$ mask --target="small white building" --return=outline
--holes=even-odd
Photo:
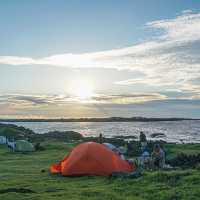
[[[6,144],[7,142],[7,138],[4,136],[0,136],[0,144]]]

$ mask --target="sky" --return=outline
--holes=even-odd
[[[100,0],[87,0],[83,1],[79,0],[42,0],[19,0],[0,1],[0,118],[68,118],[91,117],[110,117],[114,116],[129,117],[135,116],[152,117],[181,117],[200,118],[200,1],[192,0],[188,1],[178,0],[154,0],[150,1],[142,0]]]

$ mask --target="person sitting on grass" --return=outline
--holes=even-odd
[[[153,169],[156,169],[163,168],[165,164],[165,154],[163,150],[160,146],[159,144],[155,144],[153,149],[152,156],[152,165]]]
[[[147,147],[146,147],[139,158],[139,162],[142,168],[145,169],[150,169],[151,167],[151,159],[149,151]]]

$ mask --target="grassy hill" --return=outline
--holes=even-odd
[[[100,200],[104,199],[109,200],[193,200],[199,200],[200,192],[200,161],[198,160],[190,164],[190,158],[193,162],[195,155],[200,154],[200,144],[169,144],[161,142],[167,154],[167,159],[172,161],[181,168],[171,171],[162,171],[146,172],[140,177],[136,179],[126,178],[100,177],[65,177],[49,174],[49,166],[53,163],[60,161],[67,153],[70,149],[78,143],[85,141],[97,141],[97,138],[84,138],[78,133],[70,131],[68,132],[50,132],[43,135],[37,134],[30,130],[23,127],[19,127],[14,125],[8,125],[0,124],[0,135],[5,135],[12,138],[27,138],[34,143],[40,142],[42,146],[45,150],[25,154],[12,152],[4,145],[0,145],[0,199],[9,200],[19,199],[22,200],[41,200],[45,199],[54,200],[64,199],[77,200]],[[118,138],[105,138],[106,143],[107,141],[119,146],[125,144],[124,137]],[[132,142],[134,148],[133,152],[129,155],[130,157],[137,156],[139,152],[138,150],[139,146],[137,141]],[[188,164],[182,167],[180,160]],[[185,155],[178,160],[178,155]],[[151,142],[148,146],[151,146],[155,143]]]
[[[18,126],[10,124],[1,124],[0,122],[0,136],[5,136],[10,139],[15,138],[15,139],[19,139],[31,136],[31,135],[35,133],[32,130],[24,128],[25,127],[19,126]]]
[[[46,141],[42,143],[46,150],[29,154],[14,153],[10,152],[5,146],[0,146],[0,199],[9,200],[17,199],[24,200],[26,199],[39,200],[47,199],[52,200],[66,199],[75,200],[100,200],[104,199],[109,200],[177,200],[199,200],[200,192],[200,172],[199,168],[193,169],[169,171],[165,171],[145,172],[142,177],[135,179],[126,179],[103,177],[63,177],[49,174],[48,168],[51,164],[60,160],[69,150],[69,149],[76,144],[69,144],[62,142],[50,142]],[[184,153],[199,153],[200,145],[177,145],[167,144],[166,148],[169,152],[169,156],[174,157],[180,150]]]
[[[10,139],[27,139],[32,142],[40,142],[46,140],[68,141],[79,140],[83,138],[83,136],[79,133],[72,131],[64,131],[62,132],[54,131],[43,134],[38,134],[31,130],[23,127],[22,126],[18,126],[11,124],[1,124],[0,122],[0,136],[5,136]]]

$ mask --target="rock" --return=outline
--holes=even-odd
[[[62,131],[64,132],[56,131],[52,131],[54,132],[49,132],[44,134],[40,134],[44,137],[47,138],[55,139],[64,141],[63,140],[69,141],[70,140],[79,140],[83,138],[83,137],[80,133],[72,131]]]
[[[167,136],[163,133],[154,133],[149,136],[152,138],[158,138],[162,137],[162,138]]]

